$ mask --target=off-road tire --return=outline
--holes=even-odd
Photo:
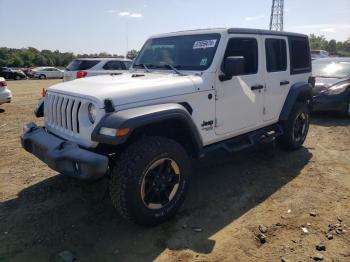
[[[287,150],[295,150],[300,148],[303,144],[306,138],[308,132],[309,126],[309,108],[307,104],[305,103],[300,102],[296,102],[287,120],[281,121],[280,125],[281,123],[283,130],[283,135],[278,138],[277,139],[278,145]],[[300,137],[300,139],[296,139],[296,136],[294,135],[296,120],[302,115],[306,117],[305,129]]]
[[[144,137],[127,147],[120,155],[111,171],[110,186],[110,196],[113,204],[122,217],[135,223],[146,226],[153,226],[161,223],[171,218],[176,212],[184,201],[188,188],[191,171],[191,163],[190,158],[187,153],[180,144],[173,140],[162,137]],[[156,210],[148,208],[141,196],[141,192],[142,182],[151,165],[163,158],[170,158],[175,161],[179,168],[180,172],[179,184],[176,192],[172,199],[164,206]]]

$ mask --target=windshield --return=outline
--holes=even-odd
[[[220,38],[220,34],[197,34],[195,35],[187,35],[168,37],[149,39],[144,46],[135,60],[133,67],[142,68],[145,66],[150,69],[154,68],[161,69],[169,69],[169,65],[181,70],[207,70],[211,64],[217,48]]]
[[[91,68],[100,62],[100,60],[81,60],[75,59],[77,60],[73,60],[67,67],[67,71],[74,71],[83,70],[87,70]]]
[[[325,77],[344,78],[350,76],[350,62],[328,62],[330,61],[324,62],[318,61],[314,63],[313,64],[313,75],[317,77]]]

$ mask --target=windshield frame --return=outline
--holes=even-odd
[[[176,38],[180,38],[194,36],[202,36],[213,37],[209,40],[215,39],[216,41],[209,63],[202,68],[189,68],[183,67],[180,65],[170,65],[179,71],[193,71],[202,72],[207,70],[211,68],[215,59],[222,38],[222,34],[218,32],[204,32],[206,33],[201,33],[187,34],[179,35],[159,36],[150,38],[145,42],[140,51],[133,61],[130,69],[136,70],[139,69],[145,69],[144,66],[145,65],[151,70],[157,70],[175,71],[169,67],[166,63],[161,66],[155,66],[142,63],[139,62],[140,57],[142,56],[144,51],[145,51],[147,46],[150,41],[161,39]],[[199,39],[194,42],[201,41],[206,41]]]

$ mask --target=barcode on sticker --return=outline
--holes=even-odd
[[[211,48],[215,47],[215,46],[217,39],[212,39],[214,40],[208,40],[196,41],[193,46],[193,49],[198,49],[203,48],[203,49],[207,48]]]

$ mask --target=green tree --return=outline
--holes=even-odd
[[[128,51],[126,56],[127,58],[132,60],[137,56],[138,52],[137,50],[133,49],[129,51]]]

